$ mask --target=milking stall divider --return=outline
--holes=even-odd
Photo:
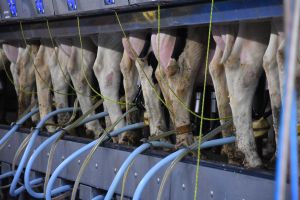
[[[48,30],[46,24],[48,18],[53,37],[63,37],[78,36],[76,16],[80,16],[81,24],[81,34],[86,35],[120,31],[120,27],[112,11],[117,10],[125,31],[148,29],[157,29],[157,14],[156,7],[157,3],[161,3],[161,28],[207,24],[209,23],[210,1],[202,0],[76,0],[1,0],[0,41],[7,41],[22,40],[19,22],[22,21],[25,39],[32,39],[49,38]],[[252,170],[206,161],[201,161],[199,180],[199,192],[198,199],[224,199],[232,200],[273,199],[274,193],[274,173]],[[79,190],[79,199],[91,199],[97,195],[106,193],[123,163],[135,148],[119,146],[112,144],[105,144],[99,147],[89,164],[81,180]],[[283,3],[279,0],[221,0],[215,2],[212,23],[228,23],[243,20],[269,20],[270,18],[283,16]],[[169,179],[165,189],[163,199],[193,199],[196,165],[196,159],[190,158],[179,163]],[[131,198],[137,186],[149,169],[165,157],[166,153],[162,154],[152,150],[148,150],[137,156],[128,175],[125,193],[125,199]],[[1,175],[10,172],[11,167],[15,153],[29,131],[24,129],[19,129],[0,151]],[[90,142],[90,140],[69,136],[65,136],[58,144],[53,161],[53,166],[57,166],[74,152]],[[75,180],[81,165],[88,153],[84,152],[75,158],[59,173],[54,185],[59,186]],[[41,150],[33,163],[30,173],[30,178],[35,179],[43,176],[47,167],[50,145]],[[155,199],[164,173],[165,166],[151,178],[142,195],[142,199]],[[50,137],[46,133],[40,133],[37,137],[30,153],[35,152],[41,143]],[[16,123],[10,126],[0,125],[0,135],[1,139]],[[114,189],[117,196],[121,193],[121,183]]]

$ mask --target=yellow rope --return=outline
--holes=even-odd
[[[39,77],[45,84],[49,89],[51,91],[58,94],[67,95],[73,95],[75,94],[67,93],[62,93],[55,90],[49,85],[48,84],[42,77],[40,73],[37,68],[37,67],[34,62],[34,54],[33,56],[30,50],[28,53],[30,58],[33,62],[32,62],[36,72],[37,72],[37,73]],[[28,44],[25,37],[22,23],[20,20],[20,27],[22,38],[24,42],[26,47],[27,47]]]
[[[84,69],[82,68],[84,67],[83,64],[83,46],[81,33],[80,26],[80,19],[78,15],[77,17],[77,25],[79,38],[81,50],[81,70],[84,76],[85,80],[92,91],[100,97],[105,100],[107,100],[116,104],[123,105],[135,105],[132,103],[128,103],[120,101],[116,101],[108,97],[104,96],[98,92],[97,91],[97,90],[93,88],[88,79],[86,75],[86,73]]]
[[[208,70],[208,61],[210,45],[211,32],[212,26],[212,19],[214,3],[214,0],[211,1],[210,17],[208,35],[207,50],[206,54],[205,69],[204,83],[203,90],[203,97],[205,97],[206,91],[207,72]],[[203,122],[203,118],[201,118],[200,121],[200,127],[198,140],[197,157],[197,163],[196,170],[194,194],[194,200],[198,199],[197,198],[198,186],[199,173],[200,161],[200,155],[201,153],[200,148],[202,137]],[[204,113],[204,108],[205,98],[202,98],[202,104],[201,113],[201,117],[203,117]]]
[[[135,160],[136,159],[132,160],[130,164],[127,168],[123,177],[122,181],[122,185],[120,199],[121,200],[125,199],[124,198],[124,194],[126,185],[127,178],[131,168],[135,161]]]

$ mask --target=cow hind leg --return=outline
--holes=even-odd
[[[166,126],[165,119],[160,101],[156,95],[158,95],[154,92],[154,88],[155,89],[159,95],[160,94],[160,90],[157,84],[157,86],[156,87],[151,79],[153,73],[153,69],[152,66],[148,65],[147,61],[136,61],[136,64],[141,82],[145,104],[146,109],[147,113],[147,117],[149,121],[150,130],[150,134],[153,135],[158,135],[165,131],[166,131]],[[149,83],[147,77],[150,79],[151,83]],[[152,87],[153,85],[154,87],[153,89]]]
[[[112,124],[118,121],[118,120],[122,115],[121,106],[117,103],[119,100],[119,91],[121,79],[120,64],[121,58],[122,56],[121,51],[109,49],[105,47],[99,45],[98,48],[97,57],[95,63],[93,67],[95,73],[99,84],[102,95],[106,97],[104,100],[104,105],[108,112]],[[125,120],[121,119],[116,125],[113,129],[118,129],[125,126]],[[118,140],[114,140],[115,142]],[[121,40],[120,43],[121,45]]]
[[[91,82],[91,77],[92,73],[91,69],[95,58],[95,54],[87,49],[83,48],[83,55],[81,58],[81,50],[78,46],[78,43],[77,46],[72,46],[71,53],[67,68],[77,94],[77,97],[79,101],[81,109],[84,114],[86,112],[92,107],[93,103],[91,97],[91,89],[87,81]],[[87,132],[88,134],[92,133],[95,137],[99,137],[103,133],[103,129],[98,121],[93,121],[86,124]],[[91,116],[95,114],[94,110],[89,116]]]
[[[138,91],[137,85],[138,77],[138,73],[134,63],[127,53],[126,50],[124,50],[122,59],[120,64],[120,68],[123,75],[123,84],[125,92],[126,105],[126,109],[127,111],[133,107],[132,103],[133,103],[135,97]],[[135,138],[137,138],[140,133],[139,131],[129,131],[122,134],[119,139],[119,143],[136,143]],[[126,121],[127,125],[139,122],[139,111],[134,111],[136,112],[129,113],[126,117]]]
[[[259,73],[259,69],[254,69],[253,65],[249,64],[245,64],[244,66],[251,69],[253,74],[251,75],[241,68],[237,69],[231,71],[230,69],[226,70],[226,75],[228,83],[229,89],[230,99],[230,103],[232,111],[234,124],[236,128],[237,144],[238,149],[245,155],[246,163],[244,163],[250,167],[259,167],[262,163],[256,151],[256,147],[252,125],[252,118],[251,113],[252,109],[252,101],[255,91],[256,86],[258,81]],[[245,79],[248,79],[248,83],[243,83]],[[230,62],[229,60],[226,64],[228,66]],[[233,66],[227,67],[229,68]]]
[[[55,105],[56,109],[59,109],[68,107],[68,89],[70,81],[70,78],[67,72],[67,62],[66,62],[69,58],[67,54],[66,55],[60,47],[54,50],[58,52],[57,53],[53,52],[53,53],[50,60],[49,67],[53,88],[56,92],[54,93],[54,97]],[[68,122],[70,118],[70,113],[59,113],[57,117],[58,124],[64,124]]]
[[[52,48],[47,47],[43,44],[41,44],[38,52],[36,56],[34,62],[35,67],[36,65],[35,74],[36,80],[37,94],[39,106],[40,116],[42,118],[48,114],[52,109],[52,98],[50,90],[51,78],[49,67],[48,59],[50,54],[51,54],[54,49]],[[54,132],[55,130],[55,126],[49,125],[47,125],[46,128],[49,132]],[[53,124],[54,122],[53,118],[47,121],[48,123]]]
[[[229,103],[229,99],[228,96],[229,96],[226,79],[224,66],[221,62],[222,57],[223,55],[223,51],[217,46],[212,60],[209,66],[210,75],[211,75],[215,91],[217,101],[217,105],[220,118],[224,118],[232,115]],[[233,162],[234,164],[235,154],[235,145],[233,144],[227,144],[229,145],[224,145],[222,149],[222,153],[226,155],[228,158],[229,162]],[[224,130],[222,131],[222,135],[223,137],[227,137],[232,135],[232,129],[231,127]],[[221,120],[220,123],[223,124],[225,123],[225,120]]]
[[[276,138],[275,136],[276,142],[277,140],[278,135],[279,119],[281,103],[280,84],[280,82],[278,68],[278,67],[276,59],[276,53],[278,45],[278,35],[274,33],[271,33],[269,44],[264,56],[263,60],[263,64],[264,70],[266,74],[268,85],[270,98],[271,102],[271,106],[273,118],[273,124]]]

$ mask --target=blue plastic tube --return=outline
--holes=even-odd
[[[14,197],[18,195],[19,194],[17,190],[16,189],[18,181],[21,175],[23,169],[29,156],[29,154],[31,150],[32,149],[36,138],[39,133],[41,128],[43,127],[47,120],[56,115],[60,113],[67,112],[71,112],[75,109],[73,108],[62,108],[49,113],[42,119],[40,120],[35,129],[31,137],[22,157],[14,176],[13,180],[10,187],[9,194]]]
[[[151,141],[151,142],[143,144],[134,150],[123,163],[110,186],[108,191],[106,195],[105,196],[104,200],[111,200],[116,189],[120,181],[127,169],[131,162],[141,153],[152,146],[157,147],[165,147],[169,148],[173,147],[173,145],[165,142]],[[101,195],[93,198],[92,200],[101,200],[102,196]]]
[[[0,139],[0,146],[5,142],[18,130],[21,125],[33,115],[37,113],[39,110],[38,108],[34,108],[33,110],[24,116],[12,126],[10,130]]]
[[[71,162],[86,151],[92,148],[97,142],[97,140],[94,141],[84,146],[73,153],[67,158],[56,168],[52,174],[51,178],[49,180],[46,190],[46,200],[51,200],[51,192],[56,179],[63,169]],[[133,124],[125,126],[119,129],[113,131],[109,134],[111,138],[112,137],[116,136],[126,131],[142,128],[146,126],[143,121],[139,123]],[[109,137],[106,138],[109,139]]]
[[[163,167],[167,164],[174,160],[178,156],[190,150],[187,149],[181,149],[171,154],[160,161],[151,168],[146,174],[140,182],[137,187],[133,196],[133,200],[140,200],[141,198],[142,193],[145,187],[151,178]],[[205,142],[200,146],[201,149],[208,148],[212,147],[226,144],[231,143],[235,141],[235,137],[228,137],[226,138],[218,139]]]
[[[24,180],[25,186],[26,189],[29,194],[30,195],[35,198],[40,199],[44,198],[45,196],[44,192],[35,192],[31,186],[30,183],[30,173],[33,165],[36,159],[39,155],[47,146],[55,141],[63,132],[63,130],[60,130],[50,137],[43,142],[34,152],[30,158],[27,164],[24,176]],[[103,117],[108,116],[108,113],[106,112],[103,112],[96,114],[81,121],[77,126],[77,127],[82,125],[91,121],[93,121]],[[65,191],[61,190],[56,192],[56,193],[52,191],[52,193],[51,194],[55,196],[56,195],[58,194],[66,191],[70,189],[70,187],[65,187],[64,189]]]
[[[298,194],[299,196],[298,173],[298,148],[297,129],[297,105],[296,92],[294,92],[292,104],[291,122],[290,133],[290,168],[291,192],[291,199],[293,200],[297,200],[299,199]]]

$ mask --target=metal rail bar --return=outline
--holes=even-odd
[[[282,0],[226,0],[226,1],[215,2],[213,23],[225,23],[243,20],[265,20],[274,17],[281,17],[283,14]],[[170,7],[161,9],[161,28],[207,24],[209,21],[209,3],[198,2],[200,3],[183,5],[175,7]],[[149,10],[124,12],[118,14],[126,31],[130,31],[148,29],[155,29],[157,26],[157,13],[155,7]],[[87,16],[81,16],[82,34],[83,35],[121,31],[113,13],[99,15]],[[60,18],[49,21],[53,37],[67,37],[78,36],[77,29],[76,17],[71,18]],[[26,39],[36,39],[49,37],[46,22],[42,21],[29,22],[23,21],[24,32]],[[8,24],[0,24],[0,40],[16,40],[21,38],[21,34],[19,30],[19,24],[11,22]]]

